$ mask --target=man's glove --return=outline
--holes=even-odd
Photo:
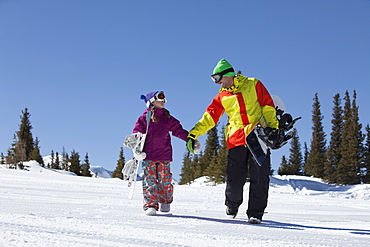
[[[188,137],[186,142],[186,146],[189,151],[194,154],[194,150],[195,140],[189,137]]]
[[[284,129],[274,129],[270,127],[267,127],[263,129],[262,133],[265,133],[263,134],[259,134],[259,136],[266,145],[271,149],[275,150],[280,148],[285,145],[288,141],[288,140],[292,138],[292,132],[290,132],[286,134],[285,133]]]
[[[285,131],[288,131],[293,128],[293,125],[302,117],[299,117],[293,120],[293,119],[291,115],[292,114],[284,113],[284,111],[278,108],[277,107],[276,112],[277,110],[276,115],[279,122],[279,129],[281,129]]]
[[[187,139],[186,144],[187,149],[192,153],[195,154],[199,154],[201,149],[200,142],[197,140],[196,140],[194,135],[190,134]]]

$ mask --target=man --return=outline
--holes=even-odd
[[[258,79],[246,77],[240,74],[236,75],[234,69],[225,59],[221,59],[215,67],[211,76],[215,83],[221,85],[219,92],[208,107],[202,117],[189,132],[187,143],[187,148],[193,153],[195,142],[200,135],[204,135],[207,131],[216,125],[224,112],[228,115],[228,123],[225,129],[225,133],[228,152],[228,162],[226,171],[227,175],[226,198],[225,202],[227,215],[232,218],[236,217],[239,207],[243,201],[243,188],[248,176],[250,176],[250,186],[248,207],[247,211],[248,223],[257,224],[261,223],[262,219],[267,203],[269,184],[270,152],[268,151],[261,167],[257,164],[247,146],[246,138],[259,123],[263,127],[270,127],[273,129],[278,129],[279,125],[273,100],[265,87]]]

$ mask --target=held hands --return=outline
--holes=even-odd
[[[196,137],[192,135],[189,135],[186,142],[186,146],[189,151],[194,154],[199,154],[201,149],[200,142],[194,138]]]

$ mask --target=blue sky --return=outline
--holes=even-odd
[[[318,93],[322,108],[324,128],[329,139],[331,125],[332,101],[335,94],[357,91],[360,110],[360,121],[364,126],[370,123],[368,111],[370,86],[370,0],[325,0],[299,1],[295,0],[227,1],[210,0],[196,1],[174,1],[76,0],[72,1],[40,0],[0,0],[0,110],[2,118],[0,122],[0,152],[6,153],[20,122],[21,111],[27,107],[30,111],[34,137],[39,137],[42,156],[50,155],[51,150],[61,152],[64,146],[68,153],[74,149],[81,154],[81,160],[88,151],[91,164],[114,170],[124,137],[130,133],[137,118],[145,109],[144,102],[140,100],[140,95],[154,90],[164,90],[168,100],[166,106],[174,117],[180,120],[184,128],[191,130],[220,88],[209,77],[215,65],[221,58],[226,58],[237,70],[241,69],[244,75],[261,79],[271,94],[280,95],[291,115],[303,117],[296,125],[302,146],[304,142],[311,143],[311,115],[314,93]],[[172,169],[175,178],[179,178],[185,146],[183,141],[173,137],[174,158]],[[283,154],[289,156],[289,144],[280,150],[273,152],[273,168],[277,171]],[[125,147],[126,159],[132,158],[131,151]],[[222,117],[221,125],[226,123],[226,117]]]

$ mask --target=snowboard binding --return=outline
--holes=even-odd
[[[130,135],[126,136],[125,140],[123,144],[127,147],[131,149],[132,149],[134,158],[126,162],[125,165],[122,170],[123,180],[128,181],[128,186],[129,188],[136,179],[138,171],[140,161],[146,158],[146,153],[142,151],[144,144],[146,135],[141,133],[135,133]]]
[[[124,147],[125,146],[131,149],[132,149],[134,157],[138,160],[142,160],[146,158],[146,156],[145,152],[142,152],[146,135],[147,134],[139,133],[136,133],[126,136],[124,143]]]
[[[289,140],[293,137],[293,131],[287,132],[292,129],[294,125],[301,117],[295,118],[294,121],[292,115],[285,112],[277,107],[276,110],[277,119],[279,120],[279,129],[274,129],[270,127],[262,128],[261,126],[257,126],[256,129],[257,134],[261,141],[269,148],[275,150],[280,148],[287,144]]]

